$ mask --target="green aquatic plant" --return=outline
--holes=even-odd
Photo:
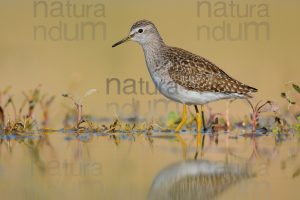
[[[24,128],[24,132],[28,131],[32,131],[34,127],[35,128],[38,129],[37,124],[37,119],[33,119],[34,111],[38,108],[36,108],[39,104],[41,108],[43,113],[45,114],[46,110],[45,112],[43,106],[48,109],[54,98],[50,98],[48,103],[43,103],[45,96],[46,95],[42,95],[41,88],[42,85],[38,85],[35,89],[31,90],[28,92],[23,92],[25,99],[22,104],[19,110],[19,115],[16,120],[17,121],[22,121],[18,123],[22,123]],[[27,114],[23,115],[23,111],[26,106],[27,105],[28,105],[28,109]],[[14,105],[12,101],[12,105],[14,108]],[[47,117],[48,117],[48,113],[47,112]]]
[[[300,86],[296,84],[293,82],[289,82],[286,84],[287,90],[287,91],[281,93],[281,97],[282,97],[287,100],[288,103],[287,112],[290,117],[291,120],[292,118],[292,123],[291,121],[290,125],[297,133],[300,133],[300,119],[299,115],[293,113],[298,113],[300,112],[299,101],[300,90]]]
[[[21,120],[16,121],[12,121],[8,120],[4,128],[4,134],[16,134],[18,135],[32,132],[35,127],[36,127],[36,123],[33,119],[25,117]]]
[[[272,133],[276,135],[280,134],[281,132],[281,130],[279,126],[275,126],[272,130]]]
[[[118,129],[119,125],[120,127],[120,123],[119,119],[115,119],[113,123],[108,126],[103,124],[102,127],[105,133],[115,133]]]
[[[42,124],[47,124],[48,120],[48,114],[49,108],[54,99],[54,95],[48,99],[46,99],[46,95],[41,95],[41,85],[39,85],[32,90],[22,92],[24,99],[18,108],[15,102],[13,96],[9,94],[10,86],[2,92],[1,91],[0,100],[2,104],[5,97],[6,101],[4,105],[0,104],[0,127],[2,131],[2,134],[18,134],[31,133],[40,129],[38,127],[38,122],[34,115],[37,105],[39,104],[41,109],[43,113],[43,120]],[[10,116],[10,109],[14,113],[12,119]],[[26,108],[28,109],[26,112]]]
[[[287,132],[285,133],[289,132],[289,126],[285,119],[279,118],[281,117],[276,116],[275,119],[275,123],[273,124],[272,133],[279,137],[281,136],[279,135],[285,132]]]
[[[31,116],[27,115],[23,117],[18,116],[17,113],[17,109],[12,96],[8,94],[9,89],[6,89],[5,92],[1,92],[1,103],[5,94],[7,98],[6,102],[2,108],[1,106],[1,116],[2,120],[1,121],[2,126],[1,124],[2,133],[5,134],[19,134],[24,133],[27,131],[31,131],[34,123],[31,117],[32,117],[33,108],[32,104],[28,103],[29,107],[30,110],[31,108]],[[8,117],[7,121],[5,121],[5,117],[6,113],[9,116],[8,112],[7,110],[10,105],[12,109],[14,114],[14,120],[9,117]],[[22,93],[25,94],[25,92]]]
[[[296,85],[297,84],[292,83],[292,86],[296,92],[297,91],[300,95],[300,86]]]
[[[131,136],[133,132],[150,132],[153,128],[154,125],[152,121],[148,126],[147,123],[134,123],[132,124],[120,121],[117,117],[112,123],[108,125],[102,124],[102,128],[101,130],[102,132],[111,134],[116,132],[129,133]]]
[[[294,105],[299,104],[299,102],[297,103],[296,99],[295,101],[295,96],[297,96],[293,93],[296,92],[299,96],[300,92],[300,86],[292,82],[289,82],[285,84],[287,88],[287,90],[281,93],[281,97],[285,99],[288,103],[288,110],[290,110],[290,107]],[[291,87],[292,89],[292,90],[290,89]]]
[[[289,107],[291,105],[295,105],[296,104],[295,100],[291,99],[293,98],[291,97],[290,96],[288,93],[284,92],[282,92],[281,95],[282,98],[287,99],[285,100],[289,103]]]

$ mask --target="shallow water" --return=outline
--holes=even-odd
[[[203,148],[195,161],[196,143],[196,136],[188,134],[182,134],[178,139],[172,134],[158,134],[154,136],[148,137],[143,134],[118,134],[114,137],[107,135],[84,134],[80,136],[68,133],[55,132],[23,138],[1,139],[0,150],[0,189],[1,199],[140,199],[241,199],[295,199],[299,199],[300,173],[299,142],[297,136],[290,135],[278,141],[274,135],[263,136],[254,138],[238,137],[232,137],[234,134],[220,134],[218,138],[207,135],[205,137]],[[183,144],[177,139],[184,141],[186,145],[186,150]]]

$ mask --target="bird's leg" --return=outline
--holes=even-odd
[[[184,103],[183,108],[183,114],[180,124],[176,127],[175,131],[177,134],[185,123],[187,119],[187,107]]]
[[[202,131],[205,133],[207,130],[205,123],[204,111],[204,107],[205,106],[201,105],[201,110],[202,124]]]
[[[197,128],[197,133],[201,133],[202,123],[202,117],[204,116],[200,116],[200,115],[197,105],[195,105],[196,116]]]
[[[182,147],[183,159],[185,160],[186,158],[187,146],[185,142],[178,132],[179,132],[182,127],[185,123],[187,119],[187,107],[184,103],[183,108],[183,115],[180,123],[175,130],[175,134],[176,138],[180,143]]]
[[[201,106],[201,116],[199,111],[197,105],[195,105],[196,114],[197,130],[197,141],[196,150],[195,159],[197,159],[199,151],[199,147],[201,143],[201,152],[204,146],[204,138],[205,136],[201,134],[201,130],[206,131],[204,120],[204,115],[203,106]]]
[[[198,147],[201,142],[201,135],[202,121],[202,117],[199,112],[197,105],[195,105],[196,114],[197,130],[197,150],[198,148]]]
[[[181,137],[179,133],[175,133],[176,139],[180,142],[182,149],[182,151],[183,159],[186,160],[187,150],[187,145],[183,138]]]

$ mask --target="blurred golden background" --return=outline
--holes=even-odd
[[[142,95],[137,83],[137,95],[117,94],[117,88],[111,85],[109,95],[107,89],[107,79],[118,78],[121,83],[128,78],[137,81],[141,78],[149,83],[150,90],[155,89],[147,70],[142,49],[136,44],[131,42],[114,49],[110,48],[112,44],[127,35],[132,24],[136,21],[142,19],[148,19],[154,22],[167,44],[183,48],[207,58],[215,63],[231,76],[254,87],[258,88],[259,92],[255,95],[257,99],[269,99],[284,103],[280,96],[280,92],[284,90],[284,84],[291,80],[299,83],[300,68],[298,59],[300,39],[300,29],[298,22],[300,15],[298,10],[300,2],[295,0],[279,1],[264,0],[255,2],[242,0],[228,1],[207,1],[205,6],[204,1],[190,0],[186,1],[174,0],[159,1],[129,0],[118,1],[98,0],[55,1],[47,0],[43,1],[3,0],[0,4],[0,19],[1,23],[0,40],[0,68],[1,72],[0,89],[10,85],[16,101],[20,102],[23,97],[21,92],[33,88],[42,83],[43,92],[57,96],[51,115],[58,120],[65,111],[61,105],[71,103],[59,96],[63,93],[68,92],[78,96],[83,96],[86,91],[93,88],[97,89],[98,93],[86,98],[84,102],[84,112],[100,116],[113,117],[120,114],[130,115],[132,110],[128,103],[137,102],[137,114],[148,117],[157,116],[162,113],[166,114],[166,110],[161,108],[154,110],[150,108],[154,100],[164,99],[159,95]],[[219,37],[225,34],[223,39],[217,41],[210,32],[208,39],[203,32],[199,33],[199,27],[207,26],[211,31],[225,23],[226,27],[220,32],[216,31]],[[240,112],[242,116],[249,111],[244,107],[245,103],[237,102],[232,107],[234,112]],[[68,41],[64,36],[76,36],[76,27],[87,31],[84,36]],[[255,30],[251,28],[244,32],[247,23],[262,23],[264,27],[259,27],[257,39]],[[234,41],[229,38],[228,33],[247,35],[247,38],[243,37]],[[214,109],[224,112],[225,102],[213,103]],[[94,40],[91,34],[89,25],[97,23]],[[60,29],[61,38],[54,28],[61,24],[65,25],[66,29]],[[120,107],[118,111],[113,106],[107,107],[110,102]],[[72,8],[84,16],[74,16]],[[176,106],[172,104],[168,111],[174,110]],[[89,9],[89,12],[82,13],[83,9]],[[120,84],[121,90],[124,89],[124,84]],[[88,25],[85,30],[82,24]],[[238,16],[238,12],[246,16]]]

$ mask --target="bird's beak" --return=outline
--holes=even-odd
[[[130,35],[125,38],[121,40],[113,45],[112,46],[113,48],[117,46],[130,40],[133,36],[134,35]]]

